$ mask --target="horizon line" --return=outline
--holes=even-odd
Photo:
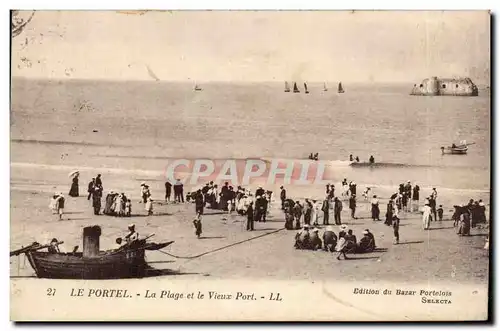
[[[313,83],[340,82],[354,84],[414,84],[428,77],[424,77],[418,81],[414,81],[410,80],[406,81],[394,80],[378,80],[372,81],[366,80],[362,81],[348,80],[299,80],[295,79],[271,80],[199,80],[187,79],[183,80],[177,79],[164,80],[142,79],[124,79],[102,78],[78,78],[56,77],[52,78],[48,77],[33,77],[17,76],[11,75],[11,80],[23,80],[56,81],[92,81],[115,82],[133,82],[156,83],[188,83],[192,84],[211,83],[224,83],[228,84],[233,83],[281,83],[290,82]]]

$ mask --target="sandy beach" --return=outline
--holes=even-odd
[[[134,222],[139,233],[144,236],[154,233],[153,239],[157,242],[175,240],[174,244],[163,250],[173,256],[157,252],[148,252],[147,259],[155,269],[168,269],[166,277],[183,278],[209,277],[217,279],[236,278],[294,279],[311,281],[325,279],[367,281],[384,280],[410,282],[446,282],[488,284],[488,252],[483,249],[487,230],[473,228],[471,237],[459,237],[450,219],[452,212],[446,207],[443,222],[433,222],[429,231],[423,231],[420,213],[401,213],[400,245],[393,245],[392,228],[370,219],[369,202],[358,200],[357,219],[351,219],[346,200],[342,214],[342,221],[360,238],[364,229],[368,228],[374,233],[379,251],[367,254],[351,255],[352,259],[339,261],[335,259],[336,255],[322,251],[300,251],[293,248],[295,232],[284,230],[284,215],[279,208],[279,202],[274,201],[267,223],[256,223],[254,232],[245,231],[245,217],[234,215],[228,216],[220,211],[207,209],[203,218],[203,232],[201,240],[196,238],[192,221],[195,215],[194,204],[167,204],[163,202],[162,183],[152,183],[152,193],[155,200],[153,216],[147,216],[138,194],[130,193],[133,202],[132,217],[126,218],[93,215],[91,204],[86,198],[85,189],[80,186],[80,197],[72,198],[67,196],[69,185],[48,180],[36,182],[35,177],[26,178],[27,172],[12,167],[13,179],[11,197],[11,249],[19,248],[34,241],[47,242],[54,237],[65,242],[61,248],[69,251],[76,245],[82,246],[82,230],[85,226],[97,224],[102,226],[101,249],[116,248],[115,239],[126,234],[127,225]],[[52,214],[48,207],[50,193],[61,190],[67,197],[67,201],[63,220]],[[33,276],[34,272],[24,258],[11,258],[11,276]],[[455,201],[467,201],[468,196],[441,194],[437,203],[449,206]],[[104,177],[104,184],[126,182],[125,177]],[[63,172],[53,172],[43,177],[67,180],[67,174]],[[381,192],[381,213],[385,214],[385,205],[390,192]],[[138,182],[129,180],[127,187],[138,186]],[[293,197],[304,198],[292,190]],[[482,198],[487,202],[487,194],[476,198]]]

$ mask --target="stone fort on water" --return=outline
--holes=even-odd
[[[454,79],[447,78],[429,77],[431,78],[424,79],[419,85],[415,84],[410,94],[418,96],[478,96],[478,88],[469,77],[464,78]]]

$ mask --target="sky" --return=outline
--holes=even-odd
[[[429,76],[450,77],[468,76],[478,83],[488,83],[490,76],[490,14],[485,11],[410,11],[403,12],[373,11],[153,11],[143,13],[107,11],[37,11],[22,33],[12,39],[12,73],[13,77],[64,79],[198,81],[283,81],[418,82]]]

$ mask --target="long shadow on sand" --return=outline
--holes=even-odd
[[[473,234],[468,236],[472,237],[476,237],[474,236],[482,237],[486,237],[489,235],[485,233],[483,234]]]
[[[219,236],[203,236],[198,239],[224,239],[227,237]]]
[[[172,275],[197,275],[200,273],[190,273],[182,272],[170,269],[160,269],[150,268],[145,271],[145,274],[143,278],[154,277]]]
[[[361,256],[357,257],[354,255],[349,255],[348,258],[348,260],[356,260],[373,259],[379,259],[380,256]]]
[[[402,242],[397,245],[413,244],[417,244],[424,243],[424,241],[411,241],[407,242]]]
[[[60,221],[68,221],[83,220],[87,220],[91,218],[86,217],[78,217],[72,218],[74,217],[67,217],[69,218],[64,218]]]
[[[432,228],[432,227],[428,229],[431,230],[436,230],[449,229],[453,229],[454,227],[452,226],[450,227],[446,227]]]
[[[257,229],[254,229],[254,231],[267,231],[278,230],[275,228],[261,228]]]
[[[160,212],[158,213],[154,213],[153,215],[141,214],[133,214],[129,217],[131,218],[138,217],[147,217],[164,216],[170,216],[174,215],[170,213]]]

